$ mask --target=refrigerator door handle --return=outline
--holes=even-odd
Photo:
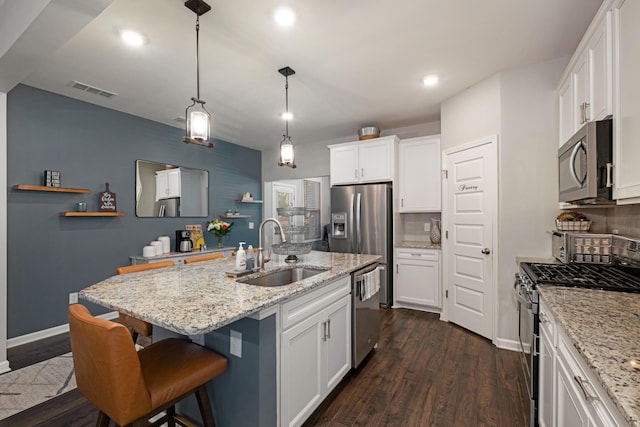
[[[354,252],[353,244],[354,244],[355,233],[354,222],[353,220],[355,212],[354,211],[354,194],[351,194],[350,198],[349,211],[348,215],[350,224],[349,225],[351,236],[347,236],[349,244],[349,250],[350,252]]]
[[[356,249],[356,253],[360,254],[361,252],[361,229],[360,225],[361,221],[361,193],[357,193],[356,220],[356,226],[357,230],[356,243],[357,247]]]

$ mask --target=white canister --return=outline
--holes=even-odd
[[[157,240],[161,242],[162,242],[163,247],[163,253],[170,253],[170,238],[167,236],[159,236]]]
[[[156,254],[156,250],[154,246],[148,245],[143,247],[143,257],[147,257],[146,258],[155,256]]]
[[[157,240],[150,242],[150,245],[154,247],[155,249],[155,254],[158,255],[162,255],[163,251],[163,243]]]

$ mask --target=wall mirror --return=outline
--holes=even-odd
[[[209,171],[143,160],[136,160],[136,217],[208,217],[208,199]]]

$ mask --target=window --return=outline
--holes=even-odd
[[[306,226],[305,241],[316,240],[320,240],[322,237],[321,210],[321,183],[318,181],[304,179],[303,186],[304,206],[307,212],[307,213],[304,217],[304,225]]]

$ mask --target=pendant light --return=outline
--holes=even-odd
[[[285,112],[283,116],[285,120],[285,134],[280,144],[280,160],[278,164],[280,166],[287,166],[293,168],[297,167],[294,162],[294,148],[293,143],[288,133],[288,123],[291,117],[288,110],[288,77],[295,74],[294,70],[287,66],[277,71],[285,77]]]
[[[208,12],[212,7],[202,0],[187,0],[184,5],[191,10],[197,15],[196,21],[196,97],[191,97],[192,103],[185,109],[186,131],[185,136],[182,140],[186,143],[191,143],[213,148],[214,144],[209,141],[210,135],[211,115],[206,109],[204,105],[205,101],[200,98],[200,85],[199,79],[200,75],[199,60],[199,17]]]

